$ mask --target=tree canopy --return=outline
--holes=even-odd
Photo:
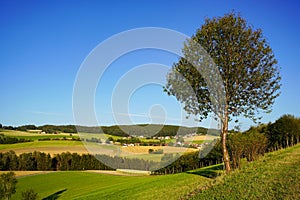
[[[198,115],[201,120],[206,118],[212,113],[220,120],[223,151],[223,157],[227,171],[230,171],[229,156],[226,147],[226,137],[228,133],[228,122],[234,117],[242,115],[255,121],[260,118],[259,114],[262,112],[270,112],[275,99],[279,96],[280,82],[279,66],[272,50],[262,33],[261,29],[256,30],[251,26],[238,14],[234,13],[230,13],[223,16],[205,20],[205,22],[199,30],[184,44],[183,53],[184,57],[174,64],[172,69],[168,75],[165,90],[169,95],[173,95],[181,102],[185,104],[184,109],[190,114]],[[189,87],[193,89],[193,94],[185,90]]]
[[[16,189],[17,179],[16,180],[14,172],[9,172],[0,175],[0,199],[4,198],[5,199],[10,199],[12,194],[16,193]]]

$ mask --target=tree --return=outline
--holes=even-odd
[[[0,199],[4,198],[5,199],[10,199],[12,194],[14,194],[16,192],[16,188],[17,180],[15,177],[15,174],[12,172],[7,173],[1,174],[0,179]]]
[[[281,148],[285,148],[298,143],[300,139],[300,126],[299,119],[296,118],[292,115],[284,115],[281,117],[272,124],[268,125],[268,129],[267,134],[266,132],[269,142],[269,147],[271,150],[275,150]]]
[[[220,120],[223,158],[227,172],[230,172],[230,161],[228,151],[226,147],[226,140],[228,133],[228,124],[230,120],[242,115],[253,120],[255,122],[261,118],[259,115],[262,112],[271,112],[271,107],[275,100],[279,95],[280,83],[280,77],[278,65],[271,48],[263,36],[261,29],[254,30],[239,14],[231,13],[221,17],[216,17],[211,19],[207,19],[202,27],[198,30],[194,36],[184,44],[183,53],[184,57],[180,58],[178,62],[174,64],[167,77],[167,83],[165,87],[165,92],[176,97],[181,102],[185,104],[184,108],[188,114],[193,114],[198,115],[200,120],[207,118],[210,113]],[[188,86],[193,90],[193,94],[187,92]]]
[[[33,189],[29,189],[27,190],[22,192],[22,200],[35,200],[37,199],[37,195],[38,195]]]

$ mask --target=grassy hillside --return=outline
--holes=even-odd
[[[300,145],[296,145],[296,146],[283,150],[267,154],[259,160],[245,165],[241,170],[238,170],[227,176],[226,176],[214,186],[207,190],[204,190],[193,197],[192,199],[271,199],[300,199]]]
[[[52,138],[59,139],[64,139],[62,138],[70,139],[74,138],[76,139],[80,137],[76,134],[73,134],[71,137],[70,134],[65,133],[55,134],[41,134],[30,132],[21,131],[11,130],[6,130],[0,129],[0,133],[10,137],[21,138],[33,140],[43,139],[47,138],[54,139]]]
[[[257,161],[245,164],[243,168],[232,173],[226,176],[222,176],[215,179],[205,177],[214,177],[221,172],[222,165],[208,167],[180,174],[160,176],[126,176],[102,174],[90,172],[78,172],[74,171],[64,172],[56,172],[22,177],[18,178],[17,193],[13,195],[13,199],[19,199],[22,191],[32,188],[39,194],[39,198],[54,199],[58,197],[61,199],[167,199],[252,199],[300,199],[300,195],[299,191],[300,185],[300,145],[298,145],[287,149],[267,154]]]
[[[168,197],[168,199],[177,199],[185,196],[189,193],[196,187],[199,185],[207,185],[211,180],[207,178],[192,174],[183,173],[181,174],[161,176],[122,176],[102,174],[87,172],[72,172],[57,172],[18,178],[17,193],[11,197],[14,199],[20,199],[21,192],[32,187],[39,195],[39,199],[47,198],[54,199],[60,195],[59,199],[121,199],[164,199]]]

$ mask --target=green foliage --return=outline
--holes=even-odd
[[[36,200],[38,195],[33,189],[28,189],[22,192],[22,200]]]
[[[193,170],[204,167],[217,164],[222,163],[222,156],[221,145],[219,140],[218,140],[214,142],[213,142],[208,145],[206,145],[199,153],[199,151],[188,153],[186,153],[181,156],[177,154],[166,154],[161,158],[161,162],[169,161],[171,156],[172,157],[176,158],[174,162],[170,164],[163,168],[154,171],[154,174],[170,174],[186,172],[186,171]]]
[[[39,126],[38,129],[40,129],[45,132],[48,133],[64,132],[65,133],[77,133],[76,126],[74,125],[62,125],[58,126],[52,125],[42,125],[44,126]]]
[[[245,157],[248,161],[252,161],[256,160],[259,156],[260,155],[264,155],[264,154],[266,150],[268,141],[267,140],[266,136],[253,130],[242,133],[234,133],[229,135],[228,142],[230,154],[232,160],[233,168],[240,168],[241,166],[241,159]]]
[[[173,95],[180,101],[185,103],[185,108],[189,113],[198,114],[202,117],[206,117],[212,110],[218,117],[222,117],[221,113],[223,113],[225,108],[228,115],[237,116],[242,114],[255,120],[258,110],[270,111],[269,110],[275,99],[279,95],[278,91],[280,87],[279,83],[280,79],[277,63],[272,50],[263,35],[261,29],[255,30],[250,26],[246,24],[246,20],[239,15],[232,13],[219,18],[207,19],[200,29],[197,30],[196,34],[192,37],[191,41],[186,43],[183,52],[185,57],[180,59],[177,63],[174,64],[173,69],[168,77],[168,82],[165,88],[169,95]],[[201,49],[195,49],[194,42],[201,44],[204,49],[212,58],[216,65],[222,78],[225,92],[226,92],[225,106],[223,110],[216,110],[212,104],[211,98],[209,93],[212,88],[208,88],[205,77],[197,71],[198,65],[204,64],[205,56]],[[188,82],[195,92],[198,101],[193,98],[181,88],[183,79]],[[175,72],[182,76],[173,76]],[[204,67],[209,68],[209,66]]]
[[[14,151],[10,151],[5,153],[0,153],[0,171],[15,170],[19,170],[24,171],[31,170],[29,171],[36,170],[42,171],[69,170],[84,170],[82,169],[98,170],[100,169],[105,170],[112,169],[103,164],[93,156],[88,154],[78,155],[80,154],[67,152],[65,153],[57,154],[51,157],[50,154],[46,154],[42,152],[24,153],[17,156]],[[126,163],[130,162],[131,159],[123,161]]]
[[[300,119],[295,117],[291,115],[284,115],[281,117],[272,124],[269,124],[264,131],[265,131],[269,141],[269,145],[268,146],[270,150],[275,150],[288,147],[296,144],[300,142]]]
[[[163,154],[163,149],[158,149],[156,150],[150,149],[148,150],[149,154]]]
[[[140,139],[135,137],[130,137],[132,138],[124,139],[117,139],[116,142],[120,142],[122,144],[137,143],[141,143],[141,140]]]
[[[5,199],[9,199],[11,198],[12,194],[16,193],[16,189],[17,179],[15,178],[15,174],[12,172],[8,172],[10,173],[4,173],[0,175],[0,199],[4,198]]]
[[[4,134],[0,134],[0,144],[12,144],[19,143],[28,142],[32,142],[32,140],[23,138],[19,138],[6,136]]]
[[[149,149],[148,152],[149,154],[154,152],[154,150],[153,149]]]
[[[279,95],[280,83],[281,78],[279,74],[277,63],[272,50],[262,33],[260,29],[256,30],[247,24],[245,20],[239,14],[231,13],[222,17],[208,18],[205,22],[192,38],[185,43],[183,50],[183,57],[175,64],[167,77],[167,83],[164,90],[170,95],[176,96],[177,100],[185,104],[184,108],[188,114],[193,114],[199,116],[200,120],[207,118],[209,114],[213,113],[215,117],[219,119],[221,123],[221,128],[223,155],[227,171],[230,171],[229,156],[226,147],[226,137],[228,133],[228,122],[234,117],[242,115],[255,121],[260,118],[258,115],[261,111],[270,113],[272,104]]]
[[[22,125],[24,126],[20,126],[16,128],[16,130],[23,131],[31,130],[35,130],[38,128],[34,125]]]

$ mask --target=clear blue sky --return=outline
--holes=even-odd
[[[263,122],[274,121],[282,115],[288,113],[300,117],[300,94],[299,89],[300,63],[299,59],[300,53],[300,6],[298,1],[208,1],[204,0],[186,1],[133,1],[66,1],[25,1],[4,0],[0,2],[0,69],[1,73],[0,84],[0,124],[14,126],[26,124],[73,124],[72,103],[72,95],[75,78],[81,64],[90,51],[101,42],[113,35],[133,28],[146,27],[161,27],[175,30],[190,36],[202,25],[206,17],[221,16],[233,10],[240,12],[243,17],[256,28],[261,28],[270,45],[273,49],[281,67],[282,81],[282,93],[274,105],[272,113],[264,117]],[[127,71],[138,65],[151,62],[161,63],[171,66],[172,63],[177,61],[177,57],[163,52],[148,50],[127,55],[114,62],[104,78],[101,87],[97,90],[95,106],[100,125],[115,124],[110,106],[110,95],[117,80]],[[143,116],[149,113],[149,107],[156,104],[163,104],[169,119],[167,123],[177,124],[172,118],[177,118],[176,101],[162,92],[161,88],[157,86],[146,86],[135,92],[130,102],[130,110],[135,123],[148,123],[149,119]],[[242,128],[246,128],[252,123],[243,119]],[[208,126],[205,122],[199,125]],[[105,89],[101,90],[104,84]]]

